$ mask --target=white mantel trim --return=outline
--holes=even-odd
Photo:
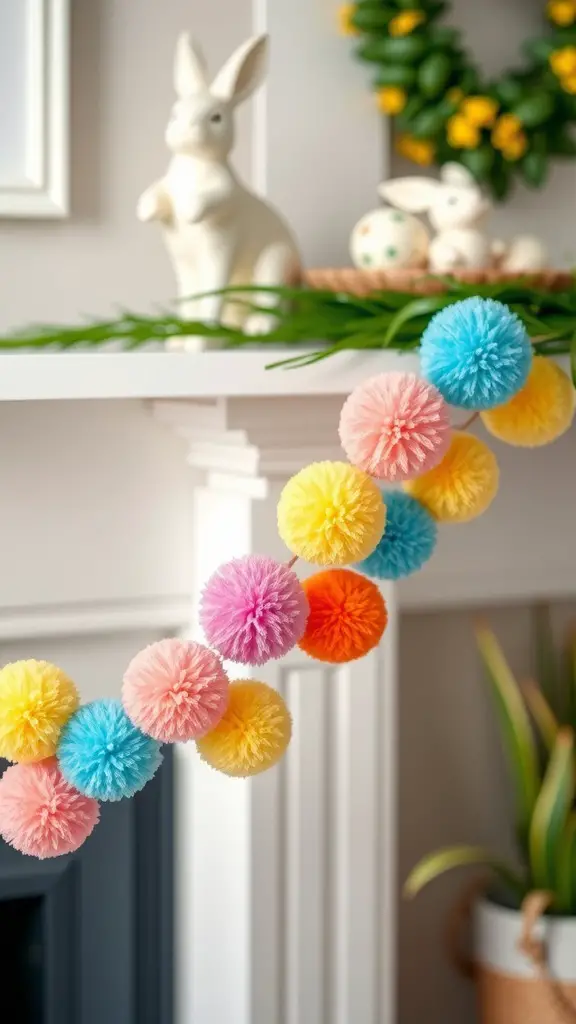
[[[148,599],[131,599],[124,601],[111,600],[53,605],[31,606],[20,608],[0,608],[0,641],[9,641],[33,638],[49,638],[142,631],[152,629],[177,631],[190,621],[190,601],[178,595]]]

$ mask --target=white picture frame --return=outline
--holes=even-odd
[[[66,218],[70,212],[69,157],[69,78],[70,0],[0,0],[0,95],[0,149],[0,218]]]

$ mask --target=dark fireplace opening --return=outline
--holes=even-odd
[[[44,952],[44,896],[33,896],[0,901],[0,963],[2,967],[2,993],[3,1015],[19,1024],[43,1024],[45,972]]]

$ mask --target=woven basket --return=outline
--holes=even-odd
[[[548,901],[546,894],[534,893],[526,901],[521,913],[500,907],[484,899],[477,904],[474,915],[474,975],[477,985],[481,1024],[573,1024],[576,1020],[576,919],[542,917]]]
[[[388,270],[361,270],[349,268],[315,268],[304,271],[304,282],[313,289],[324,289],[332,291],[346,291],[362,297],[376,291],[401,291],[424,295],[441,293],[446,289],[442,281],[433,279],[428,271],[411,269]],[[522,279],[534,287],[538,287],[550,291],[561,291],[571,286],[574,278],[569,272],[552,270],[522,276]],[[459,272],[451,275],[457,280],[470,284],[503,283],[510,280],[518,280],[519,274],[504,274],[497,270]]]

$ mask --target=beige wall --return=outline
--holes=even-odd
[[[186,26],[198,33],[215,63],[224,59],[250,29],[249,3],[220,0],[72,0],[72,218],[60,223],[23,222],[0,220],[0,328],[38,320],[74,319],[81,314],[106,314],[115,302],[139,310],[152,301],[167,300],[174,292],[169,266],[155,228],[136,223],[135,206],[139,193],[162,171],[167,158],[162,136],[173,97],[170,68],[176,33]],[[238,151],[239,167],[249,171],[249,147],[246,130],[241,130]]]
[[[400,661],[400,878],[401,882],[422,855],[440,846],[460,842],[486,846],[502,854],[513,853],[511,830],[511,794],[493,709],[475,649],[473,626],[479,615],[493,626],[519,679],[534,675],[531,634],[531,608],[505,607],[473,611],[403,615],[401,622]],[[413,902],[401,904],[400,955],[400,989],[401,1007],[399,1024],[456,1024],[472,1021],[473,995],[469,983],[458,978],[450,968],[441,937],[448,913],[469,874],[458,872],[439,880]],[[554,624],[559,638],[565,634],[567,624],[576,620],[576,603],[554,605]]]

